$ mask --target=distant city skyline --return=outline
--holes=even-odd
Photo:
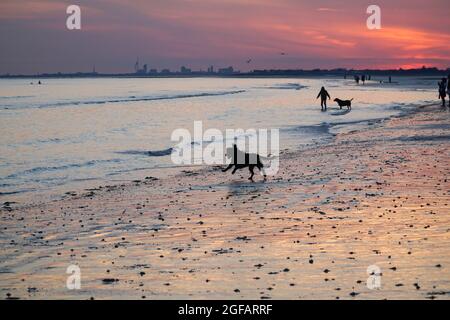
[[[152,69],[161,69],[179,70],[181,66],[194,70],[207,70],[213,65],[215,70],[231,66],[244,72],[256,69],[332,69],[336,68],[375,69],[434,67],[445,69],[450,67],[450,22],[448,18],[448,0],[376,1],[382,11],[382,30],[367,30],[366,25],[368,1],[346,0],[338,2],[330,0],[303,1],[285,0],[274,1],[264,0],[234,0],[222,1],[200,0],[133,1],[105,0],[80,1],[73,3],[55,0],[1,0],[0,5],[0,74],[21,74],[91,72],[94,64],[98,73],[131,73],[137,56],[142,66],[147,63],[147,73]],[[67,17],[66,9],[69,4],[78,4],[82,11],[82,30],[67,30],[65,23]]]

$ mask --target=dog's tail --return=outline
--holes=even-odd
[[[351,99],[349,100],[352,101],[353,101],[354,98],[353,98]]]

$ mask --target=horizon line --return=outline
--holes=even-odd
[[[227,68],[220,68],[214,71],[202,70],[190,70],[186,72],[181,71],[182,66],[177,70],[171,70],[168,68],[160,68],[158,72],[158,68],[151,68],[157,71],[155,72],[150,72],[151,70],[145,73],[133,72],[106,72],[104,73],[93,70],[94,71],[56,72],[47,72],[32,74],[14,74],[8,73],[0,74],[0,77],[24,77],[47,76],[64,76],[83,75],[114,76],[138,76],[142,77],[146,76],[163,75],[229,75],[251,75],[260,72],[329,72],[392,72],[425,71],[448,72],[450,71],[450,66],[446,68],[441,69],[437,67],[433,66],[426,67],[425,65],[419,68],[402,68],[402,67],[382,69],[360,68],[346,68],[338,67],[329,69],[325,68],[295,69],[291,68],[269,69],[255,69],[247,71],[233,70],[229,73],[223,72],[219,72],[218,70]]]

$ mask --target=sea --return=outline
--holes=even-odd
[[[437,102],[437,78],[393,78],[390,84],[386,78],[379,77],[358,85],[352,79],[334,78],[210,78],[98,78],[0,79],[0,201],[27,203],[55,199],[68,192],[109,184],[116,184],[151,176],[159,176],[187,167],[174,164],[170,156],[177,144],[170,138],[175,129],[186,129],[193,132],[195,121],[202,121],[203,129],[215,128],[223,132],[227,129],[279,129],[279,146],[281,150],[295,150],[328,142],[338,133],[366,129],[373,123],[411,112],[421,105]],[[353,99],[352,110],[339,109],[333,100],[328,101],[328,110],[322,113],[317,95],[323,85],[333,98]]]

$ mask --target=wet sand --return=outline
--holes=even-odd
[[[1,209],[0,258],[0,298],[41,299],[336,299],[450,299],[450,293],[450,112],[435,106],[427,106],[410,115],[374,123],[365,130],[338,134],[333,142],[319,148],[309,147],[297,152],[281,153],[279,174],[263,182],[260,176],[249,182],[247,171],[239,171],[233,176],[214,167],[195,169],[161,179],[145,178],[139,181],[68,194],[61,200],[21,207],[6,202]],[[81,290],[66,289],[66,268],[73,263],[81,268]],[[381,288],[369,290],[367,283],[369,265],[380,270]]]

